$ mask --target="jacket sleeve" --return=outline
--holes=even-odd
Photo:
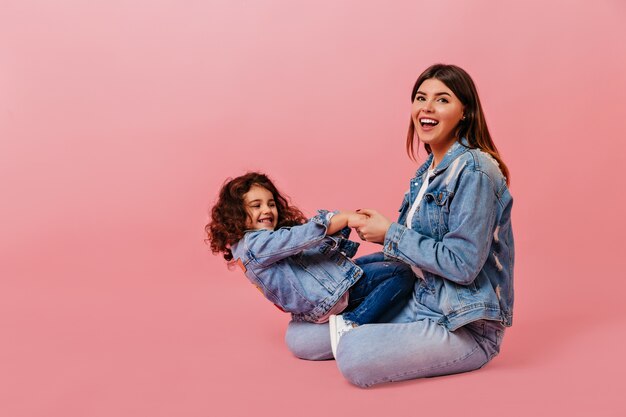
[[[386,233],[383,249],[386,256],[395,258],[462,285],[470,284],[476,277],[488,258],[496,220],[497,198],[490,178],[484,172],[467,170],[461,174],[456,194],[451,203],[448,224],[448,232],[439,241],[394,222]]]
[[[246,251],[262,266],[266,266],[298,253],[321,242],[326,236],[326,232],[330,219],[334,213],[326,210],[318,210],[318,215],[314,216],[306,224],[282,228],[272,231],[261,231],[249,233],[245,239]]]

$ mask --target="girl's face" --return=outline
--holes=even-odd
[[[412,105],[412,119],[419,139],[425,144],[429,144],[434,151],[444,151],[456,141],[455,132],[458,125],[463,116],[464,106],[451,90],[442,82],[437,79],[432,78],[424,81],[419,87]]]
[[[246,228],[257,230],[263,229],[270,230],[274,230],[277,224],[278,216],[278,212],[273,195],[270,191],[263,187],[257,185],[253,185],[248,192],[243,195],[244,206],[248,216],[246,222]]]

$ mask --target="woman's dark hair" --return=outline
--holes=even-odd
[[[234,260],[230,247],[242,238],[246,229],[246,221],[248,216],[244,204],[244,195],[255,185],[262,187],[271,192],[275,201],[278,214],[277,227],[292,226],[304,223],[306,219],[302,212],[297,208],[289,205],[287,198],[280,193],[269,178],[264,174],[256,172],[251,172],[233,179],[227,179],[220,191],[217,203],[211,208],[211,220],[205,227],[212,254],[223,253],[223,258],[230,263]]]
[[[416,93],[424,81],[430,79],[437,79],[446,85],[456,96],[464,106],[465,119],[460,121],[455,135],[457,139],[467,138],[469,148],[477,148],[489,154],[498,162],[501,171],[509,184],[509,171],[502,159],[490,135],[475,85],[468,73],[456,65],[435,64],[426,69],[418,78],[414,85],[411,95],[411,103],[415,100]],[[417,147],[415,143],[415,127],[411,116],[407,137],[406,149],[411,159],[415,160],[415,152],[419,145],[419,137]],[[432,153],[429,145],[425,144],[425,148],[428,154]]]

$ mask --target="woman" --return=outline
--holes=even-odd
[[[392,222],[374,210],[361,210],[368,217],[356,226],[361,239],[382,244],[383,252],[368,256],[371,260],[382,259],[399,260],[411,265],[418,278],[410,301],[396,310],[388,323],[363,325],[343,334],[337,348],[337,366],[350,382],[363,387],[385,382],[466,372],[482,367],[499,352],[505,328],[512,324],[514,247],[511,223],[512,200],[508,188],[508,170],[491,139],[474,83],[468,74],[458,66],[437,64],[430,67],[419,76],[412,91],[412,111],[406,146],[409,156],[415,161],[415,150],[421,141],[430,156],[411,181],[400,208],[398,222]],[[332,358],[327,325],[291,322],[286,335],[287,345],[297,357],[312,360]]]

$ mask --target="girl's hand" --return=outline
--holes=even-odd
[[[384,242],[385,235],[392,223],[390,220],[375,210],[367,209],[360,209],[356,212],[368,216],[365,218],[361,218],[361,220],[352,222],[348,226],[355,228],[360,238],[369,242],[380,243]]]
[[[326,234],[331,236],[345,227],[354,227],[350,225],[356,221],[368,218],[363,214],[356,213],[355,211],[341,211],[332,217],[328,226]]]

